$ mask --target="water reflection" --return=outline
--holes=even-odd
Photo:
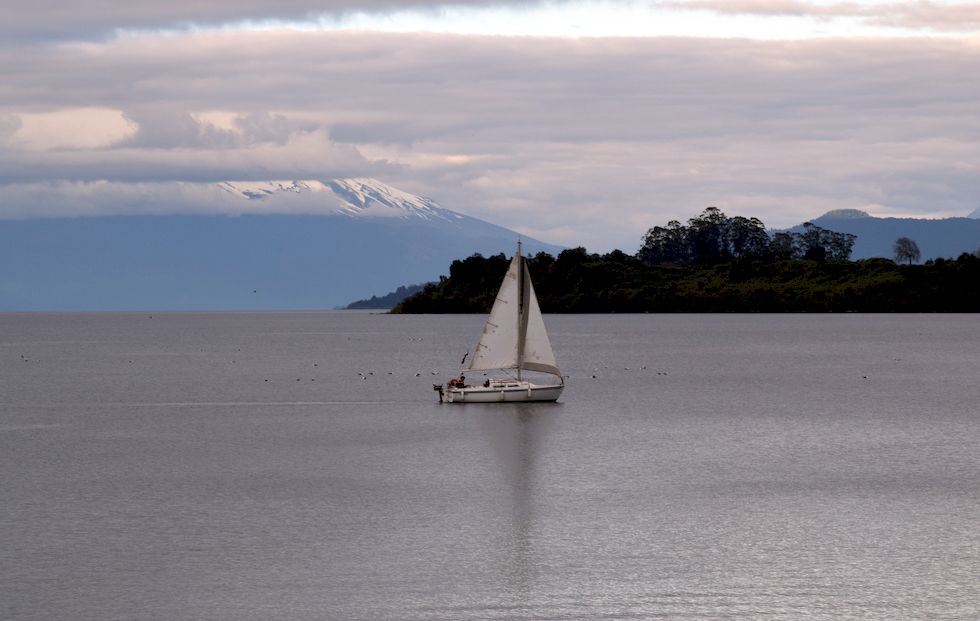
[[[508,512],[502,511],[498,546],[501,564],[498,576],[513,600],[510,605],[527,606],[531,604],[531,594],[540,562],[540,550],[535,550],[534,544],[542,538],[535,533],[536,496],[542,492],[537,487],[537,461],[546,451],[545,447],[549,431],[556,422],[559,404],[508,404],[490,406],[480,415],[480,422],[498,463],[502,487],[501,498],[506,498]]]

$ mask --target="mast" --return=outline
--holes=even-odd
[[[527,330],[526,295],[526,282],[524,264],[521,248],[520,238],[517,243],[518,271],[518,313],[517,317],[518,325],[517,360],[517,377],[519,382],[522,378],[522,369],[524,362],[524,355],[526,334]]]

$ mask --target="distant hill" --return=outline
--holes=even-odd
[[[368,299],[360,300],[350,303],[345,307],[347,310],[370,309],[378,310],[391,309],[406,298],[423,290],[424,285],[417,284],[408,286],[400,286],[394,291],[382,296],[373,296]]]
[[[920,250],[922,260],[937,258],[955,258],[965,252],[975,252],[980,246],[980,210],[975,211],[970,217],[941,219],[879,218],[858,210],[838,210],[829,212],[812,221],[816,225],[833,231],[855,234],[857,238],[851,258],[855,260],[877,257],[893,258],[893,244],[899,237],[907,237],[915,241]],[[802,224],[789,230],[796,232],[802,232]]]
[[[436,280],[454,259],[475,254],[512,253],[519,236],[529,252],[559,252],[562,248],[522,236],[513,231],[438,206],[434,201],[406,193],[372,179],[317,182],[226,183],[215,186],[214,193],[257,207],[257,213],[237,216],[203,215],[117,216],[16,220],[0,220],[0,311],[200,310],[237,309],[333,309],[403,284]],[[300,215],[262,214],[260,208],[266,199],[288,207],[294,202],[305,211]],[[311,205],[317,205],[318,213],[307,213]]]

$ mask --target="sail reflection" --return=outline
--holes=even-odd
[[[545,446],[549,430],[557,421],[557,405],[517,403],[490,407],[479,418],[498,463],[503,487],[502,502],[507,502],[507,511],[502,511],[499,535],[500,583],[505,586],[513,599],[512,606],[530,606],[534,585],[542,562],[541,551],[535,549],[535,542],[541,540],[540,533],[535,533],[537,504],[534,498],[541,493],[536,464],[539,457],[546,453]]]

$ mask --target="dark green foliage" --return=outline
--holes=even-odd
[[[793,258],[800,258],[818,260],[846,260],[850,257],[856,237],[851,234],[837,232],[822,228],[810,222],[803,223],[804,232],[800,234],[790,233],[795,236],[796,251]]]
[[[649,266],[617,250],[602,257],[579,248],[562,252],[557,258],[542,253],[530,259],[529,266],[542,309],[546,313],[735,312],[979,312],[980,308],[980,258],[967,253],[955,260],[934,260],[922,265],[898,265],[888,259],[870,259],[861,261],[740,259],[703,267]],[[508,264],[503,256],[484,258],[477,255],[455,263],[450,276],[407,299],[392,312],[413,313],[487,313]]]
[[[510,260],[502,254],[484,258],[481,254],[475,254],[467,259],[452,261],[449,277],[442,276],[439,282],[427,284],[421,292],[404,300],[391,310],[395,313],[456,313],[481,312],[476,309],[490,308]]]
[[[664,227],[657,226],[647,231],[637,257],[647,265],[709,266],[731,261],[755,258],[782,259],[844,260],[850,257],[856,236],[828,230],[807,222],[802,233],[780,232],[770,237],[761,221],[756,218],[729,217],[716,207],[708,207],[700,216],[690,219],[687,227],[673,220]]]
[[[712,206],[684,226],[676,221],[648,230],[636,258],[617,250],[600,257],[581,247],[565,250],[556,257],[541,253],[529,258],[528,265],[542,310],[550,313],[669,312],[980,312],[980,251],[951,260],[936,259],[921,265],[898,265],[886,259],[848,260],[857,237],[804,223],[802,233],[780,232],[770,236],[757,218],[730,218]],[[503,254],[487,258],[477,255],[451,264],[449,277],[404,300],[392,313],[488,313],[509,262]]]
[[[424,285],[417,285],[400,286],[394,291],[382,296],[373,296],[369,299],[358,300],[346,306],[346,310],[371,309],[390,309],[409,296],[419,292],[423,289]]]

